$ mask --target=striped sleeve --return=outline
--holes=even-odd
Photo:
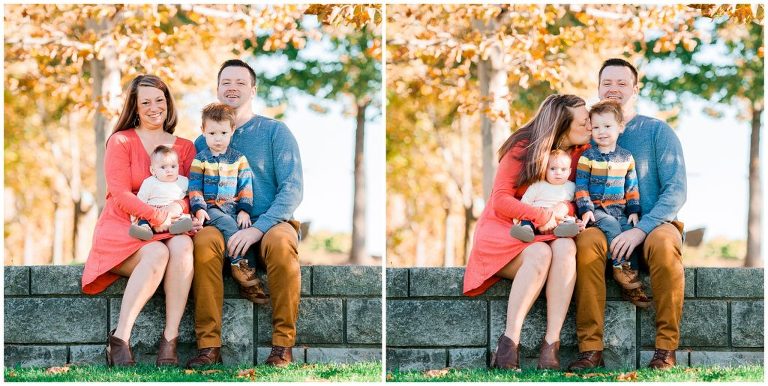
[[[190,202],[190,212],[193,216],[199,209],[206,209],[207,207],[204,199],[203,192],[204,170],[203,161],[196,157],[192,162],[190,169],[189,178],[188,194]]]
[[[252,213],[253,203],[253,173],[245,156],[241,155],[238,160],[237,187],[236,197],[237,203],[237,211],[244,211],[250,214]]]
[[[629,164],[625,178],[625,188],[626,211],[629,215],[635,213],[640,214],[641,210],[637,174],[636,174],[634,158],[630,155]]]
[[[577,167],[576,178],[575,182],[576,188],[574,196],[576,203],[578,215],[580,218],[585,212],[594,211],[594,206],[590,198],[589,185],[591,174],[591,160],[583,154],[579,159]]]

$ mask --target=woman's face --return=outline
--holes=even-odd
[[[163,91],[155,87],[139,86],[137,94],[137,111],[139,118],[141,127],[149,129],[162,129],[167,115],[167,102]]]
[[[590,142],[592,128],[589,119],[588,111],[585,106],[571,108],[574,117],[568,130],[565,134],[565,136],[562,142],[564,148],[576,145],[583,145]]]

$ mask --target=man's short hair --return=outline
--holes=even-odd
[[[230,67],[242,67],[247,69],[251,77],[251,85],[252,87],[256,85],[256,75],[254,70],[245,62],[241,60],[237,59],[231,59],[224,62],[220,68],[217,77],[217,86],[220,82],[221,74],[225,68]]]
[[[621,66],[629,68],[632,73],[634,77],[634,85],[637,85],[638,81],[638,73],[636,68],[632,64],[625,60],[620,58],[612,58],[604,61],[599,71],[598,80],[599,82],[602,75],[604,69],[609,66]]]
[[[624,120],[621,105],[617,101],[611,100],[604,100],[599,102],[592,106],[589,112],[590,117],[595,114],[603,114],[612,113],[616,119],[619,124],[624,124]]]
[[[166,156],[172,155],[178,157],[177,153],[176,152],[172,147],[164,145],[158,145],[153,151],[150,158],[153,159],[154,157],[159,155]]]
[[[221,103],[212,103],[205,106],[202,111],[202,126],[205,127],[205,120],[211,120],[215,122],[221,122],[228,121],[233,129],[236,121],[236,114],[235,110],[231,107],[225,104]]]

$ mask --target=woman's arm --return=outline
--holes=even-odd
[[[146,219],[153,226],[157,226],[163,223],[167,216],[167,211],[156,209],[140,200],[131,190],[131,178],[130,145],[127,138],[123,135],[118,133],[109,138],[105,154],[104,170],[107,188],[107,194],[112,197],[113,201],[117,207],[124,212],[139,218]]]
[[[536,227],[546,224],[553,215],[551,210],[544,208],[540,208],[529,205],[522,202],[515,197],[518,187],[518,178],[522,169],[522,162],[514,158],[517,154],[514,148],[503,157],[498,167],[494,184],[491,204],[496,212],[511,219],[519,219],[532,221]]]

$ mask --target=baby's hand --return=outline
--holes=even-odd
[[[241,229],[245,229],[251,226],[250,214],[245,211],[240,211],[237,216],[237,223],[240,228]]]
[[[636,226],[639,220],[638,214],[637,213],[633,213],[628,216],[628,224],[633,225],[631,226]]]
[[[203,209],[198,209],[196,213],[195,212],[195,216],[197,219],[201,224],[204,223],[205,220],[210,220],[210,218],[206,211]]]
[[[588,211],[590,212],[587,212],[582,215],[582,220],[586,226],[590,221],[594,222],[595,221],[593,212],[592,211]]]

